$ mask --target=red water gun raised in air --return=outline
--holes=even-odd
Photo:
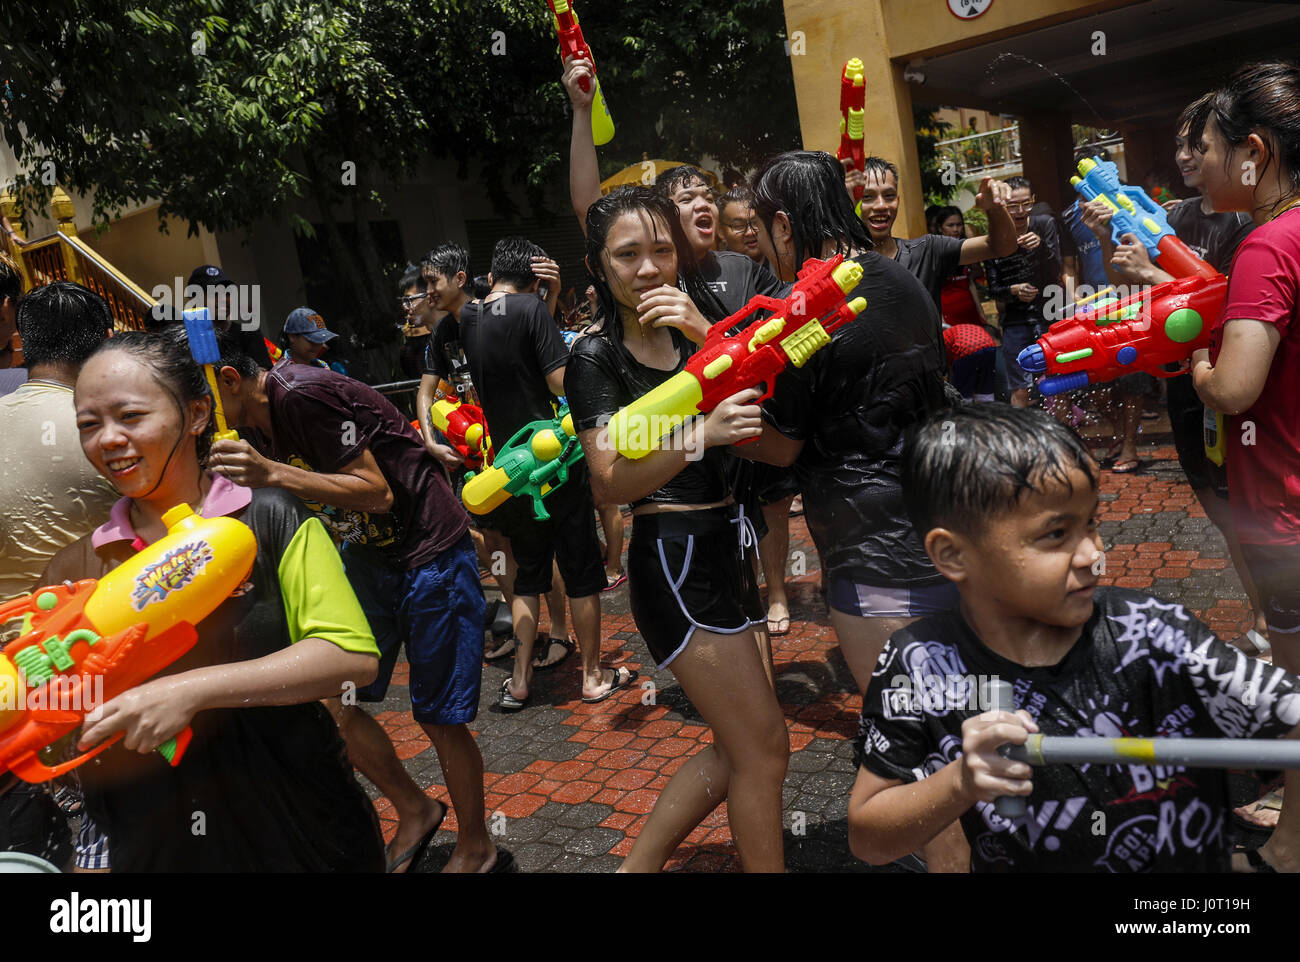
[[[607,426],[608,437],[615,450],[628,459],[639,459],[659,447],[660,441],[690,417],[712,411],[721,401],[747,389],[764,385],[764,392],[755,405],[772,396],[777,376],[790,364],[800,368],[818,350],[830,342],[830,332],[856,317],[866,306],[865,298],[845,299],[861,280],[862,267],[838,254],[829,261],[807,259],[790,294],[782,300],[757,294],[737,313],[711,326],[700,349],[688,361],[684,369],[613,415]],[[761,309],[774,312],[770,318],[754,320],[736,335],[726,334]]]
[[[614,137],[614,124],[601,90],[599,79],[594,77],[595,67],[593,55],[583,36],[577,17],[569,0],[548,0],[559,42],[562,64],[571,59],[585,59],[592,64],[593,78],[595,85],[595,94],[592,106],[592,131],[594,144],[599,147],[609,142]],[[590,90],[589,82],[584,77],[580,84],[585,93]]]
[[[1054,324],[1043,336],[1020,352],[1017,361],[1026,372],[1048,374],[1038,383],[1042,395],[1053,395],[1141,371],[1164,379],[1186,372],[1193,352],[1209,345],[1210,332],[1223,307],[1227,286],[1225,276],[1199,274],[1175,279],[1120,300],[1099,301],[1091,308]]]
[[[837,155],[840,160],[851,160],[853,169],[860,172],[865,170],[865,144],[864,121],[865,93],[864,64],[859,58],[852,58],[846,62],[842,72],[840,102],[841,117],[840,126],[841,140]],[[859,205],[864,192],[864,186],[860,184],[854,187],[854,199]]]
[[[23,634],[0,652],[0,772],[7,768],[29,783],[52,779],[92,758],[124,736],[121,732],[71,760],[52,765],[40,756],[43,750],[79,729],[87,713],[162,671],[192,648],[197,638],[194,625],[212,612],[247,579],[257,553],[256,539],[249,528],[231,517],[204,519],[180,504],[162,515],[169,533],[98,580],[91,579],[44,588],[0,606],[0,623],[28,615]],[[179,764],[192,735],[189,726],[157,749],[172,766]]]

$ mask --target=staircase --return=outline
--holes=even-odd
[[[143,330],[155,304],[154,299],[77,237],[72,201],[61,188],[55,188],[50,210],[58,223],[58,230],[41,238],[26,240],[14,225],[18,211],[16,199],[10,194],[0,195],[0,249],[10,256],[18,266],[25,291],[57,281],[74,281],[99,294],[108,304],[115,327],[119,330]]]

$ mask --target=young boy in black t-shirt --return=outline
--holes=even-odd
[[[849,806],[850,845],[857,856],[879,865],[913,851],[958,818],[970,844],[974,871],[1224,871],[1228,861],[1226,772],[1131,765],[1053,765],[1036,770],[1000,756],[999,745],[1023,743],[1030,732],[1064,736],[1217,737],[1300,736],[1300,679],[1224,644],[1181,606],[1125,589],[1097,587],[1102,551],[1096,528],[1098,467],[1076,434],[1039,410],[980,404],[937,415],[921,428],[905,454],[902,477],[910,512],[936,566],[961,592],[960,608],[923,619],[894,634],[885,647],[864,700],[858,748],[861,765]],[[994,676],[1012,684],[1017,712],[979,713],[980,683]],[[1028,814],[1012,821],[995,814],[994,799],[1006,795],[1028,796]]]
[[[513,676],[503,684],[499,704],[505,710],[521,709],[529,696],[541,595],[551,592],[553,564],[557,564],[568,596],[583,667],[582,698],[589,703],[603,700],[631,683],[636,673],[622,668],[606,673],[600,666],[600,594],[607,586],[603,555],[595,530],[595,514],[585,460],[570,467],[567,480],[547,496],[548,521],[536,521],[530,498],[510,498],[487,518],[509,538],[516,566],[512,606],[517,644]],[[481,302],[466,304],[460,311],[460,338],[494,444],[499,452],[514,434],[531,422],[555,417],[554,396],[561,395],[568,351],[546,303],[537,294],[539,279],[534,272],[534,258],[545,257],[543,250],[520,236],[498,240],[493,252],[490,294]]]

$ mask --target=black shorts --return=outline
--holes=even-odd
[[[1264,545],[1243,543],[1241,547],[1243,558],[1259,592],[1260,602],[1268,627],[1270,638],[1275,644],[1279,637],[1293,638],[1300,641],[1300,545]]]
[[[486,517],[489,527],[497,529],[509,539],[517,568],[514,593],[523,596],[540,596],[552,590],[553,560],[558,566],[568,598],[580,598],[601,593],[608,585],[604,564],[604,553],[597,536],[595,511],[585,462],[579,461],[570,468],[567,481],[546,496],[544,504],[551,517],[547,522],[535,520],[532,498],[512,497]]]
[[[1209,459],[1205,453],[1204,440],[1204,422],[1205,408],[1193,386],[1190,373],[1167,380],[1167,407],[1178,460],[1193,491],[1209,488],[1221,499],[1228,500],[1226,470]]]
[[[768,506],[799,494],[800,490],[793,466],[784,467],[757,462],[754,464],[755,480],[755,490],[757,502],[760,506]]]
[[[766,619],[750,559],[742,554],[742,537],[747,545],[753,545],[754,533],[748,518],[735,507],[634,516],[628,552],[629,599],[634,620],[658,668],[665,668],[689,643],[697,628],[722,634],[744,633],[752,624],[763,623]]]

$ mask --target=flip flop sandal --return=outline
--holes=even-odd
[[[581,698],[582,702],[586,704],[595,704],[603,701],[631,685],[638,676],[638,671],[621,667],[614,669],[614,677],[613,682],[608,690],[598,696]],[[627,673],[627,679],[619,684],[618,680],[620,673]]]
[[[509,851],[502,849],[498,849],[496,861],[486,874],[502,874],[512,871],[514,864],[514,860],[512,855]]]
[[[528,696],[521,700],[512,695],[510,691],[510,680],[508,677],[502,685],[498,702],[498,707],[504,711],[517,711],[526,707]]]
[[[1141,459],[1127,459],[1122,461],[1117,461],[1111,466],[1110,471],[1114,474],[1132,474],[1138,472],[1142,465]]]
[[[512,635],[502,641],[500,645],[491,653],[485,651],[484,656],[484,660],[489,664],[504,660],[513,657],[518,647],[518,640],[516,636]]]
[[[439,829],[449,811],[447,803],[439,802],[442,807],[442,812],[432,828],[413,846],[407,850],[395,860],[386,862],[386,873],[394,875],[395,869],[409,861],[410,865],[407,870],[407,874],[414,870],[422,857],[429,843]],[[384,853],[387,857],[388,848],[387,846]]]
[[[1242,874],[1276,874],[1276,870],[1257,851],[1252,849],[1233,853],[1233,855],[1243,855],[1248,865],[1248,870],[1233,869],[1233,871]]]
[[[767,628],[769,637],[777,637],[789,634],[791,625],[791,619],[788,616],[774,619],[767,619]],[[778,627],[783,624],[784,628]],[[775,629],[773,625],[778,625]]]
[[[567,636],[564,640],[547,637],[545,643],[544,655],[549,657],[553,645],[561,645],[564,649],[563,655],[557,659],[541,664],[534,662],[533,667],[535,671],[545,670],[553,668],[563,662],[576,648],[575,642]],[[538,636],[540,642],[543,636]]]
[[[1279,791],[1271,791],[1256,801],[1240,807],[1247,809],[1252,815],[1256,815],[1263,811],[1281,811],[1283,803],[1283,793]],[[1234,809],[1231,814],[1232,821],[1248,831],[1259,832],[1272,832],[1277,826],[1257,823]]]

